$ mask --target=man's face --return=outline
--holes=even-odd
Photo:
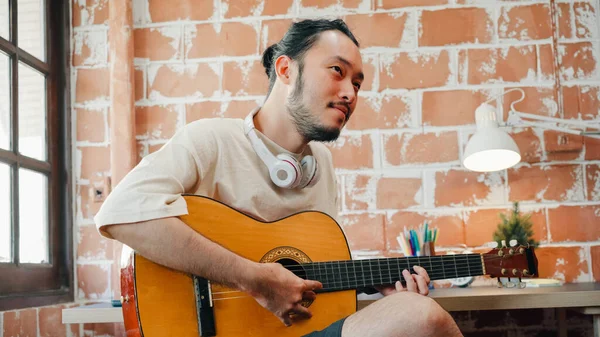
[[[286,106],[299,131],[306,140],[327,141],[333,141],[337,138],[356,107],[358,91],[363,81],[362,60],[359,49],[347,36],[340,32],[331,30],[321,33],[320,37],[304,56],[303,63],[298,69],[292,92],[287,101]]]

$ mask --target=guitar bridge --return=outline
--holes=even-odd
[[[206,279],[195,276],[193,276],[196,299],[198,330],[202,337],[216,336],[215,322],[214,317],[213,303],[210,282]]]

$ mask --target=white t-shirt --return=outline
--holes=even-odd
[[[304,155],[311,154],[316,158],[320,172],[319,182],[311,188],[297,189],[283,189],[272,183],[267,167],[260,159],[245,134],[243,119],[214,118],[198,120],[188,124],[180,130],[159,150],[146,156],[111,192],[94,218],[98,230],[103,236],[111,238],[103,227],[107,225],[129,223],[188,214],[187,205],[181,194],[186,193],[206,196],[222,202],[244,213],[264,221],[274,221],[298,212],[308,210],[322,211],[337,220],[337,189],[331,154],[323,143],[311,142],[302,154],[294,154],[280,147],[257,130],[258,136],[274,155],[285,152],[300,160]]]

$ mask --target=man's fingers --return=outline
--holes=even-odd
[[[412,276],[409,271],[405,269],[402,273],[406,282],[406,288],[408,291],[417,292],[417,287],[415,282]]]
[[[423,277],[420,275],[413,275],[413,277],[416,281],[418,288],[418,292],[423,295],[428,295],[429,293],[429,289],[427,284],[425,281],[424,277]]]
[[[407,289],[403,288],[403,287],[401,282],[399,281],[398,280],[395,284],[395,288],[397,292],[405,291]]]
[[[291,320],[291,319],[288,313],[284,313],[282,317],[279,317],[281,321],[282,321],[284,325],[288,327],[292,325]]]
[[[303,299],[305,300],[309,300],[314,301],[316,298],[316,293],[312,291],[305,291],[303,294]]]
[[[308,308],[303,307],[301,304],[297,304],[291,312],[295,316],[294,319],[307,319],[312,317],[312,313],[310,312]]]
[[[420,266],[415,266],[417,265],[413,266],[414,271],[419,275],[424,278],[425,281],[428,285],[430,282],[430,278],[426,270]]]
[[[307,290],[313,290],[322,289],[323,286],[321,282],[312,280],[305,280],[304,282],[306,291]]]

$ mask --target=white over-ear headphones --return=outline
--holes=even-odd
[[[262,161],[268,167],[271,180],[276,185],[280,187],[289,189],[310,187],[314,186],[319,179],[320,174],[316,160],[313,156],[308,155],[303,157],[300,163],[292,156],[286,153],[282,153],[275,156],[271,153],[259,138],[255,131],[253,120],[254,115],[260,110],[257,108],[252,111],[245,119],[244,125],[245,133],[249,139],[255,151]]]

